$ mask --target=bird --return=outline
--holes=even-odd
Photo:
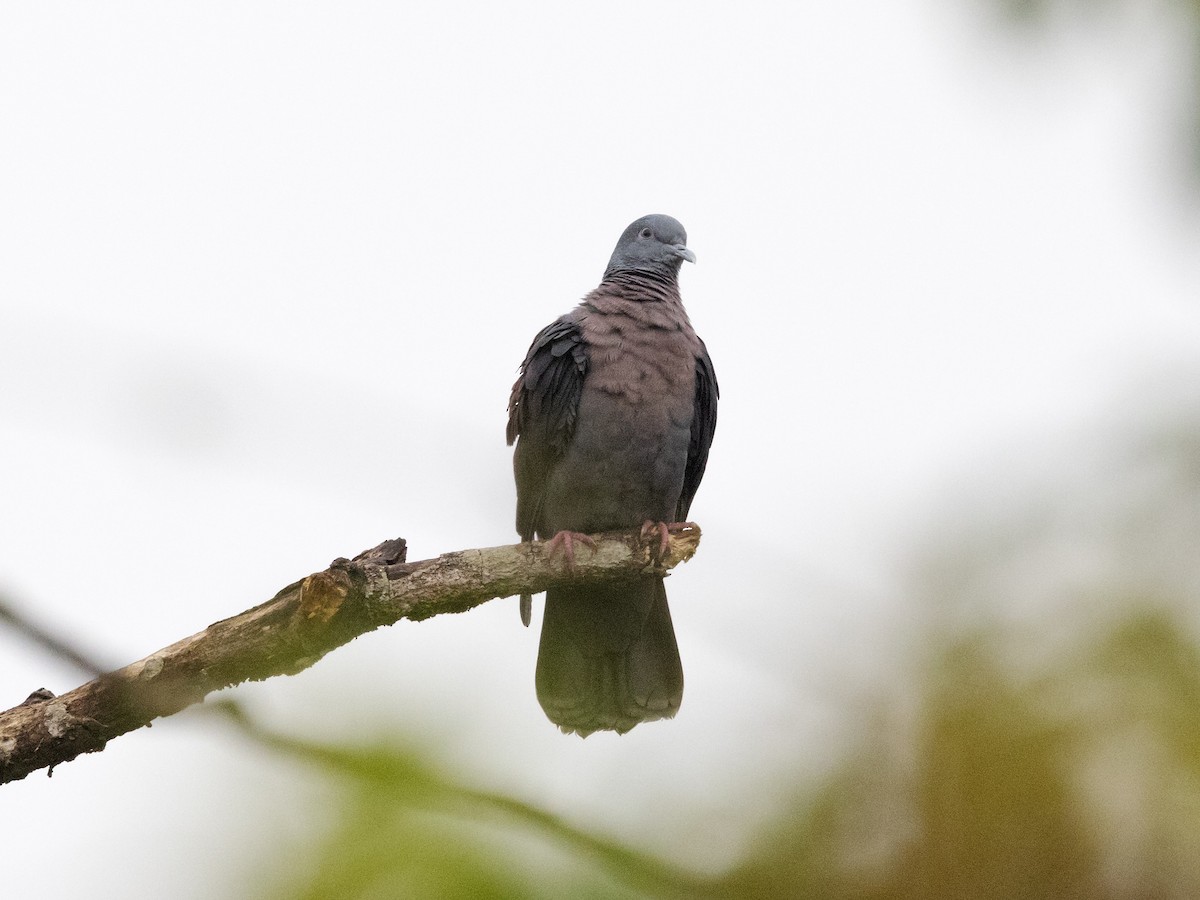
[[[680,297],[678,277],[683,261],[696,262],[683,226],[671,216],[656,214],[639,218],[622,231],[599,284],[572,310],[541,330],[532,342],[510,394],[506,435],[512,455],[517,494],[516,527],[522,541],[545,539],[571,563],[577,546],[591,533],[639,527],[667,538],[666,523],[685,521],[706,468],[717,420],[718,383],[708,351],[693,329]],[[602,729],[625,733],[640,723],[674,717],[683,699],[683,671],[662,576],[653,575],[620,584],[559,586],[547,590],[535,675],[536,694],[545,714],[564,732],[585,736]],[[522,621],[529,625],[531,597],[521,596]]]

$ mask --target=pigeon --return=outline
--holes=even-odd
[[[517,497],[516,528],[522,540],[545,539],[571,563],[588,533],[639,527],[667,538],[666,523],[685,521],[707,463],[716,424],[718,387],[713,365],[682,304],[677,279],[683,261],[696,262],[682,225],[671,216],[649,215],[632,222],[621,234],[600,283],[577,307],[542,330],[534,339],[509,397],[507,440],[513,446]],[[547,591],[535,678],[538,699],[547,717],[565,733],[589,734],[602,729],[625,733],[642,722],[674,717],[682,701],[683,672],[662,577],[653,575],[625,583],[555,587]],[[531,597],[521,597],[522,620],[528,625]]]

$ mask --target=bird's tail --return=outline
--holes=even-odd
[[[586,736],[596,730],[613,730],[623,734],[641,722],[673,717],[682,703],[683,673],[662,578],[653,578],[631,583],[580,588],[556,588],[547,592],[536,674],[537,696],[547,716],[564,731]]]

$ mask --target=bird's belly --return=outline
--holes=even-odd
[[[690,437],[691,403],[667,402],[661,397],[631,402],[629,397],[597,391],[586,393],[581,402],[575,435],[569,449],[548,483],[543,519],[549,534],[565,529],[588,532],[632,527],[647,520],[673,522],[683,483]]]

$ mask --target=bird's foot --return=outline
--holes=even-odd
[[[547,553],[552,556],[556,553],[561,552],[564,558],[568,572],[573,572],[575,567],[574,547],[576,543],[581,544],[593,550],[595,549],[595,542],[588,534],[563,530],[556,533],[545,545]]]
[[[664,522],[655,522],[651,520],[646,520],[641,527],[641,536],[644,541],[652,536],[657,535],[659,543],[651,548],[652,559],[657,565],[661,565],[666,556],[670,541],[668,524]]]

